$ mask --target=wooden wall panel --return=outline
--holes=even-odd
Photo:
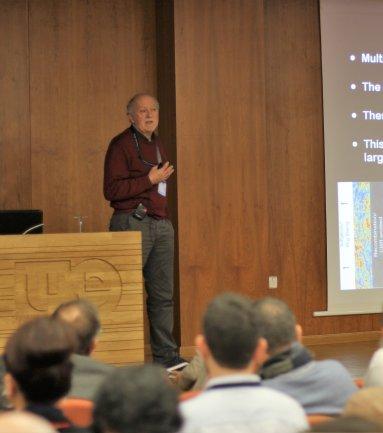
[[[267,98],[266,117],[268,133],[267,140],[269,150],[268,165],[269,210],[270,252],[270,272],[274,275],[278,275],[280,288],[274,293],[287,301],[294,307],[300,321],[315,310],[322,310],[326,308],[326,260],[325,224],[324,164],[321,71],[319,21],[317,2],[301,0],[293,3],[288,1],[265,1],[266,79]]]
[[[265,167],[267,155],[264,109],[265,100],[264,75],[263,5],[261,1],[246,0],[240,1],[196,1],[178,0],[174,3],[177,135],[178,208],[181,321],[182,345],[192,345],[200,326],[200,319],[207,302],[216,294],[225,290],[234,290],[251,295],[263,293],[268,267],[268,218],[267,173]]]
[[[0,116],[0,209],[16,209],[29,208],[31,204],[30,173],[30,137],[29,106],[28,19],[28,8],[26,0],[0,0],[0,93],[1,97]]]
[[[128,126],[125,111],[127,99],[138,91],[154,92],[155,88],[155,18],[153,1],[97,0],[91,2],[80,0],[70,2],[57,0],[30,0],[31,119],[32,163],[32,193],[33,205],[44,209],[47,232],[69,232],[77,229],[77,224],[73,217],[77,214],[86,215],[85,231],[105,230],[111,213],[102,193],[103,164],[106,148],[111,138]]]
[[[203,2],[178,0],[163,2],[174,6],[177,166],[181,333],[183,346],[192,346],[207,302],[222,290],[233,290],[255,297],[270,295],[281,297],[291,305],[307,334],[325,334],[362,331],[369,331],[378,327],[377,317],[372,315],[313,318],[312,312],[326,308],[326,244],[322,100],[319,13],[319,0],[278,0],[248,1],[212,0]],[[269,291],[268,275],[278,275],[278,289]],[[171,87],[164,78],[158,84]]]

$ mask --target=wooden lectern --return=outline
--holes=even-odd
[[[51,234],[29,235],[9,235],[0,236],[0,354],[9,335],[23,322],[38,315],[49,314],[62,302],[76,298],[87,298],[99,309],[102,327],[94,357],[107,363],[120,364],[144,362],[143,278],[142,273],[141,232],[109,232],[104,233]]]

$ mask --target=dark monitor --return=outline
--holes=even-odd
[[[11,234],[22,234],[31,229],[28,233],[34,234],[39,233],[43,233],[43,212],[40,210],[0,210],[0,235]],[[32,229],[32,228],[39,225],[41,226]]]

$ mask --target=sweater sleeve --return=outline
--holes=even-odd
[[[109,146],[105,159],[104,172],[104,195],[107,200],[112,201],[126,200],[134,197],[149,189],[153,186],[147,174],[136,178],[131,178],[130,175],[127,162],[127,157],[122,147],[122,142],[112,142]]]

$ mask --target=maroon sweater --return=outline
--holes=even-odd
[[[112,139],[108,148],[105,159],[104,172],[104,195],[114,209],[115,213],[126,212],[132,212],[141,202],[148,210],[148,215],[158,219],[167,218],[167,199],[158,193],[158,185],[152,185],[148,176],[151,167],[143,162],[139,157],[136,144],[132,133],[135,132],[139,145],[141,158],[156,165],[157,161],[157,156],[156,143],[161,153],[162,163],[167,161],[166,153],[159,139],[153,134],[151,142],[132,127],[130,127]]]

